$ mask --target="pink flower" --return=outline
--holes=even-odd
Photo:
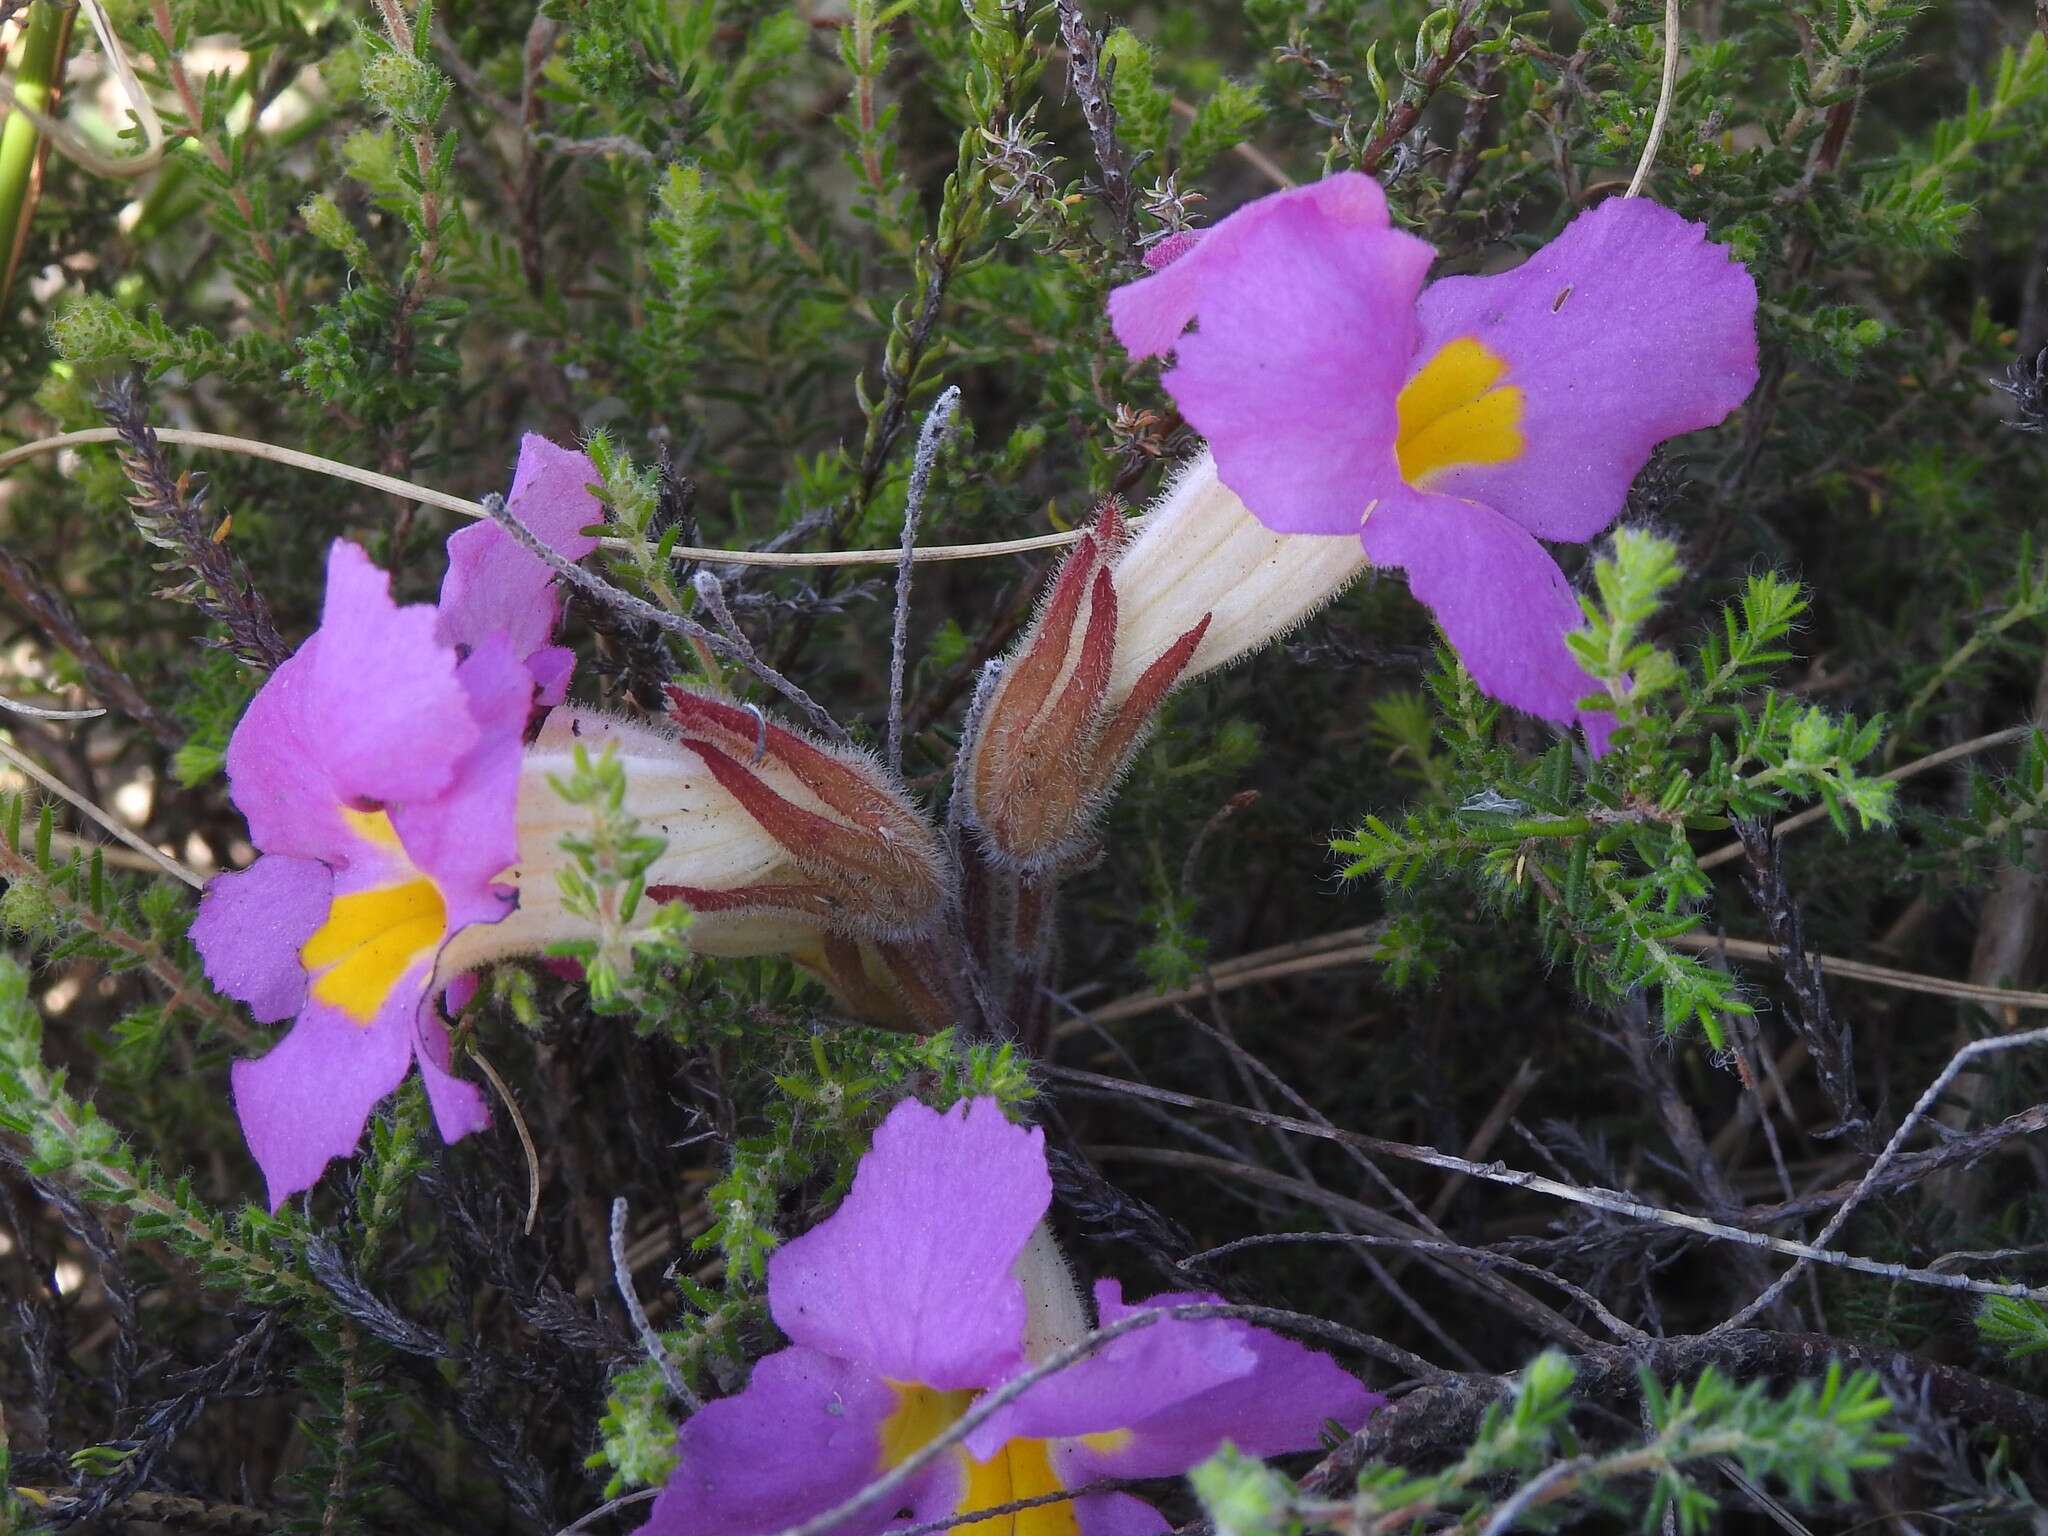
[[[1052,1195],[1041,1132],[1010,1125],[993,1099],[973,1099],[942,1115],[912,1100],[899,1104],[882,1124],[839,1211],[769,1260],[769,1309],[792,1345],[757,1362],[743,1392],[707,1405],[682,1426],[678,1464],[644,1529],[651,1536],[765,1536],[830,1511],[947,1431],[986,1389],[998,1387],[1088,1333],[1088,1312],[1042,1222]],[[1235,1319],[1166,1319],[1135,1330],[1028,1389],[891,1495],[835,1529],[847,1536],[877,1536],[908,1510],[912,1522],[941,1519],[1110,1478],[1170,1477],[1194,1467],[1226,1441],[1261,1457],[1315,1447],[1325,1419],[1356,1429],[1382,1401],[1323,1354]],[[1040,1536],[1153,1536],[1170,1528],[1156,1509],[1128,1493],[1094,1493],[1015,1516],[1015,1531]],[[1095,1312],[1104,1327],[1141,1308],[1215,1302],[1215,1296],[1170,1293],[1130,1307],[1113,1279],[1095,1286]]]
[[[371,1111],[417,1061],[441,1134],[451,1142],[488,1123],[480,1090],[449,1072],[449,1037],[434,1005],[437,959],[453,934],[504,918],[516,898],[497,878],[517,857],[515,822],[522,744],[536,694],[566,687],[569,654],[548,643],[558,611],[548,570],[493,523],[455,534],[440,606],[395,604],[388,579],[354,543],[332,545],[321,626],[265,683],[234,732],[226,760],[232,795],[262,856],[247,869],[210,883],[191,931],[212,981],[266,1022],[294,1018],[294,1026],[267,1056],[233,1066],[234,1101],[252,1152],[266,1175],[272,1208],[315,1182],[328,1161],[354,1151]],[[522,520],[572,557],[591,547],[577,532],[600,515],[585,486],[595,477],[585,457],[527,437],[511,497]]]
[[[1560,237],[1509,273],[1424,282],[1432,249],[1390,226],[1383,193],[1370,177],[1349,173],[1261,199],[1224,220],[1168,265],[1110,295],[1111,323],[1134,357],[1176,354],[1164,382],[1188,421],[1208,438],[1219,477],[1267,527],[1288,534],[1358,537],[1373,563],[1401,568],[1481,687],[1507,704],[1555,721],[1578,719],[1598,746],[1607,718],[1575,707],[1595,687],[1563,642],[1583,618],[1567,581],[1539,541],[1589,542],[1622,512],[1630,483],[1661,440],[1720,422],[1744,400],[1756,381],[1755,288],[1749,274],[1695,224],[1646,200],[1612,200],[1573,220]]]

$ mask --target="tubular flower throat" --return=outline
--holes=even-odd
[[[685,941],[699,954],[728,958],[783,955],[821,977],[850,1012],[878,1023],[944,1027],[944,1001],[928,996],[915,967],[897,976],[944,892],[935,839],[872,763],[856,754],[839,754],[777,726],[767,727],[770,752],[753,765],[755,716],[726,702],[676,690],[676,716],[691,721],[699,736],[565,705],[550,714],[520,764],[517,817],[518,858],[502,878],[518,892],[518,909],[500,923],[457,935],[443,958],[443,974],[468,971],[587,934],[587,922],[566,909],[560,877],[571,861],[562,840],[585,829],[588,812],[564,801],[553,784],[570,776],[576,749],[616,751],[625,772],[625,811],[666,844],[644,876],[652,903],[679,902],[693,911]],[[875,858],[875,825],[908,857],[884,869]],[[750,734],[735,743],[724,725],[736,717]],[[810,788],[805,775],[826,785],[825,795]],[[830,821],[840,832],[828,837],[819,824]],[[826,795],[855,809],[842,813]]]

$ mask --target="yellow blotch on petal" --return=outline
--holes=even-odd
[[[1060,1492],[1063,1487],[1052,1467],[1046,1440],[1020,1438],[1007,1442],[988,1462],[969,1461],[968,1489],[956,1513],[962,1514]],[[955,1528],[966,1536],[1079,1536],[1079,1524],[1071,1501],[1049,1503]]]
[[[942,1435],[965,1411],[975,1394],[971,1391],[941,1391],[917,1384],[892,1381],[888,1384],[897,1397],[897,1406],[884,1421],[881,1430],[882,1454],[880,1471],[890,1471],[928,1443]]]
[[[1004,1444],[988,1461],[976,1461],[962,1450],[958,1452],[966,1473],[966,1486],[954,1514],[967,1514],[1061,1491],[1063,1486],[1052,1468],[1047,1441],[1017,1438]],[[899,1401],[881,1427],[881,1472],[892,1469],[945,1432],[960,1417],[978,1394],[972,1391],[942,1392],[919,1385],[891,1382]],[[1079,1523],[1072,1504],[1063,1500],[954,1527],[961,1536],[1079,1536]]]
[[[313,998],[342,1010],[358,1023],[368,1024],[405,972],[434,951],[446,935],[446,906],[436,885],[424,877],[341,896],[332,901],[326,921],[301,947],[300,960],[315,977],[311,987]]]
[[[1455,467],[1504,463],[1520,456],[1525,444],[1520,428],[1524,401],[1519,387],[1497,384],[1507,370],[1506,361],[1473,338],[1463,336],[1444,345],[1405,386],[1397,399],[1397,459],[1403,479],[1418,487],[1437,474]]]
[[[359,838],[381,849],[402,852],[402,845],[388,814],[382,811],[361,811],[343,806],[339,812],[344,825]]]

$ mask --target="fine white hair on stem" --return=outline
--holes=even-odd
[[[1680,52],[1680,0],[1665,0],[1663,54],[1659,96],[1649,134],[1637,167],[1624,196],[1632,199],[1641,194],[1656,160],[1668,122],[1673,98]]]
[[[401,478],[264,441],[232,435],[173,428],[155,428],[155,436],[164,443],[228,452],[321,474],[472,518],[488,517],[491,511],[484,503]],[[753,550],[677,545],[670,548],[670,559],[730,565],[801,568],[896,564],[901,558],[900,547],[817,552]],[[915,553],[917,563],[966,560],[1025,554],[1071,546],[1086,534],[1084,528],[1061,532],[973,544],[920,547]],[[71,448],[117,442],[120,434],[113,428],[92,428],[46,437],[0,452],[0,475],[25,462]],[[621,547],[622,540],[605,539],[607,546]]]
[[[2019,1033],[1976,1040],[1960,1048],[1913,1106],[1848,1198],[1837,1208],[1815,1240],[1815,1248],[1821,1248],[1838,1233],[1898,1153],[1905,1140],[1933,1108],[1950,1083],[1977,1057],[2037,1045],[2048,1045],[2048,1027]],[[1712,1331],[1717,1332],[1739,1328],[1773,1304],[1803,1272],[1812,1255],[1802,1256],[1765,1290]],[[2024,1289],[2018,1293],[2039,1301],[2041,1292]],[[2003,1288],[1997,1294],[2015,1294],[2015,1288]]]
[[[48,791],[58,796],[90,818],[122,842],[149,860],[153,866],[195,889],[203,889],[206,883],[203,877],[140,837],[109,813],[74,791],[9,742],[0,738],[0,756]]]
[[[907,489],[898,563],[892,634],[885,762],[891,773],[901,771],[903,705],[911,589],[916,550],[915,541],[923,515],[925,500],[938,453],[953,430],[962,391],[956,384],[942,392],[925,418],[919,433]]]
[[[815,728],[832,739],[843,744],[851,740],[844,728],[804,690],[761,658],[736,621],[724,596],[723,585],[713,572],[701,569],[692,577],[692,586],[730,645],[732,657],[805,714]],[[763,720],[756,761],[765,750],[765,724]]]
[[[625,1238],[629,1202],[622,1196],[614,1199],[610,1215],[609,1245],[616,1287],[644,1349],[657,1366],[672,1396],[693,1413],[702,1408],[702,1402],[681,1377],[637,1295],[630,1266],[627,1260]]]

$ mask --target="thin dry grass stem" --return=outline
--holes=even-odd
[[[1106,1145],[1088,1149],[1092,1158],[1210,1174],[1316,1206],[1375,1235],[1410,1241],[1451,1241],[1443,1235],[1398,1220],[1373,1207],[1315,1184],[1243,1160],[1232,1148],[1229,1158],[1168,1148]],[[1461,1286],[1479,1300],[1504,1309],[1534,1334],[1576,1350],[1595,1347],[1598,1342],[1560,1312],[1493,1273],[1488,1266],[1454,1255],[1423,1255],[1446,1281]],[[1381,1341],[1370,1352],[1423,1377],[1442,1373],[1440,1368],[1409,1354]],[[1474,1359],[1470,1350],[1452,1343],[1445,1352],[1466,1363]],[[1431,1336],[1442,1333],[1439,1324]]]
[[[1818,1249],[1836,1236],[1897,1155],[1907,1137],[1928,1116],[1943,1093],[1969,1062],[1980,1056],[2037,1045],[2048,1045],[2048,1027],[2018,1034],[1981,1039],[1962,1046],[1915,1103],[1857,1185],[1828,1220],[1814,1242],[1815,1253],[1803,1255],[1756,1298],[1715,1328],[1714,1332],[1740,1328],[1772,1304],[1805,1270],[1807,1263],[1820,1257]],[[2048,1288],[2008,1288],[1983,1294],[2022,1294],[2034,1300],[2048,1299]],[[1943,1272],[1930,1269],[1919,1274],[1935,1276]],[[1981,1281],[1970,1288],[1981,1289]]]
[[[1055,1032],[1056,1038],[1066,1038],[1094,1027],[1148,1014],[1263,982],[1369,960],[1378,952],[1378,936],[1386,925],[1375,923],[1253,952],[1213,965],[1204,984],[1162,993],[1136,993],[1062,1022]]]
[[[2024,740],[2034,731],[2034,725],[2007,728],[1956,744],[1902,765],[1879,776],[1884,781],[1900,781],[1968,756]],[[1816,805],[1774,823],[1769,832],[1774,840],[1813,824],[1826,816],[1826,806]],[[1743,844],[1736,839],[1699,857],[1698,864],[1702,870],[1715,868],[1743,856]]]
[[[1663,54],[1659,96],[1649,134],[1634,174],[1623,196],[1630,199],[1641,194],[1653,169],[1668,123],[1680,57],[1680,0],[1665,0]]]
[[[161,851],[121,823],[119,819],[74,791],[9,742],[0,738],[0,757],[97,823],[143,858],[156,869],[196,889],[203,889],[206,883],[204,877]],[[80,840],[80,846],[91,847]]]
[[[1213,983],[1164,993],[1135,993],[1060,1023],[1054,1034],[1065,1039],[1093,1027],[1141,1016],[1244,987],[1373,960],[1383,925],[1373,924],[1251,952],[1213,967]],[[1998,1007],[2048,1010],[2048,993],[2010,990],[1959,982],[1818,953],[1809,956],[1824,973],[1871,984]],[[1725,954],[1732,959],[1774,964],[1778,951],[1767,943],[1694,933],[1664,939],[1674,948]]]
[[[1329,1123],[1275,1071],[1241,1045],[1227,1025],[1220,997],[1211,997],[1208,1004],[1216,1022],[1211,1024],[1186,1008],[1175,1008],[1176,1015],[1226,1049],[1239,1080],[1255,1103],[1266,1108],[1261,1083],[1268,1084],[1304,1116]],[[1357,1256],[1373,1281],[1420,1324],[1446,1355],[1472,1369],[1479,1369],[1479,1360],[1401,1285],[1395,1273],[1370,1252],[1360,1251]],[[1446,1236],[1371,1159],[1351,1148],[1343,1149],[1352,1161],[1395,1203],[1413,1219],[1418,1229],[1438,1238]],[[1327,1194],[1290,1138],[1274,1137],[1281,1153],[1305,1185]],[[1337,1205],[1325,1202],[1324,1208],[1336,1219],[1346,1222],[1352,1218]],[[1504,1296],[1497,1298],[1513,1307],[1515,1298]]]
[[[2048,1010],[2048,993],[2004,989],[1925,975],[1809,951],[1808,958],[1829,975],[1895,989],[1995,1007],[2028,1010]],[[1765,942],[1720,937],[1712,934],[1690,933],[1663,940],[1674,948],[1703,953],[1724,953],[1731,959],[1760,963],[1776,963],[1780,955],[1779,947]]]
[[[108,713],[107,709],[95,707],[79,709],[50,708],[0,696],[0,710],[46,721],[75,721],[102,718]]]
[[[1234,145],[1231,151],[1257,171],[1277,189],[1293,188],[1299,183],[1273,159],[1249,140],[1243,140]],[[1178,96],[1174,96],[1170,102],[1171,111],[1183,120],[1192,122],[1197,116],[1197,107]]]
[[[471,1044],[469,1054],[484,1074],[506,1109],[522,1147],[528,1172],[529,1198],[523,1231],[529,1236],[533,1232],[537,1217],[541,1191],[541,1177],[537,1149],[525,1120],[505,1080],[485,1056]]]
[[[1475,1162],[1484,1158],[1543,1075],[1543,1070],[1535,1066],[1532,1058],[1524,1058],[1510,1082],[1503,1088],[1494,1105],[1466,1146],[1464,1155]],[[1427,1211],[1432,1222],[1441,1222],[1459,1192],[1469,1182],[1463,1175],[1455,1175],[1446,1181]]]
[[[52,831],[51,838],[53,847],[67,853],[75,851],[88,858],[96,854],[109,866],[142,873],[157,873],[160,867],[156,860],[144,856],[123,845],[103,843],[62,831]]]
[[[958,1512],[936,1519],[894,1529],[894,1536],[926,1536],[963,1525],[995,1520],[1004,1516],[1052,1504],[1065,1503],[1087,1496],[1117,1491],[1134,1485],[1127,1480],[1101,1479],[1081,1486],[964,1512]],[[589,1512],[558,1532],[555,1536],[578,1536],[602,1517],[658,1497],[662,1490],[651,1488],[620,1496]]]
[[[1088,1496],[1117,1491],[1134,1485],[1128,1480],[1103,1479],[1071,1489],[1066,1489],[965,1512],[958,1511],[942,1517],[907,1526],[892,1528],[893,1536],[925,1536],[964,1525],[997,1520],[1004,1516],[1043,1506],[1070,1502]]]
[[[1335,1244],[1388,1247],[1412,1253],[1449,1255],[1481,1265],[1497,1265],[1554,1285],[1592,1313],[1617,1339],[1627,1342],[1646,1340],[1650,1335],[1616,1315],[1593,1294],[1551,1270],[1519,1258],[1445,1239],[1414,1238],[1348,1233],[1302,1232],[1254,1234],[1196,1253],[1181,1261],[1184,1268],[1199,1265],[1241,1250],[1289,1244]]]
[[[722,628],[717,632],[687,615],[671,611],[621,589],[550,547],[514,516],[503,498],[495,496],[483,506],[484,514],[504,528],[516,541],[570,585],[619,612],[696,643],[744,667],[800,711],[822,732],[842,742],[848,739],[843,728],[801,688],[760,658],[734,621],[716,576],[703,570],[692,579],[695,591]]]
[[[162,164],[167,140],[160,117],[139,80],[101,0],[75,0],[86,13],[123,95],[143,131],[144,147],[137,155],[108,157],[83,133],[21,101],[8,81],[0,80],[0,108],[17,112],[33,123],[53,148],[91,175],[127,180],[146,175]]]
[[[1562,1201],[1751,1248],[1765,1249],[1855,1272],[1942,1290],[2048,1302],[2048,1288],[1984,1281],[1875,1260],[1798,1241],[1772,1237],[1721,1222],[1653,1205],[1622,1192],[1593,1185],[1577,1185],[1492,1163],[1484,1165],[1430,1148],[1373,1137],[1086,1071],[1047,1064],[1039,1069],[1049,1079],[1108,1090],[1182,1108],[1218,1114],[1332,1141],[1513,1188],[1524,1189]],[[2002,1048],[2048,1038],[2048,1030],[1977,1045]]]
[[[155,434],[165,443],[224,451],[322,474],[473,518],[490,516],[486,505],[402,478],[266,442],[228,434],[161,428]],[[673,560],[768,567],[805,568],[896,564],[902,559],[900,547],[817,552],[768,551],[677,545],[670,550]],[[1084,536],[1085,528],[986,543],[921,547],[912,556],[917,563],[993,558],[1067,547]],[[118,441],[114,429],[96,428],[54,435],[0,453],[0,475],[23,462],[70,448]],[[606,539],[608,547],[625,547],[623,540]],[[1133,528],[1143,524],[1142,516],[1127,519]]]

